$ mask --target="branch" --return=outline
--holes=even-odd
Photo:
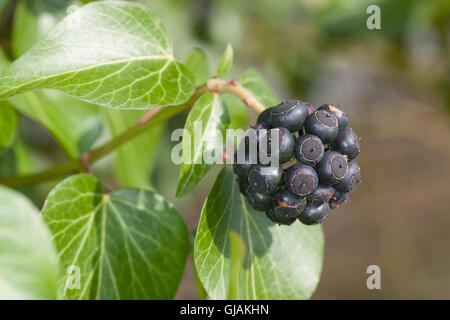
[[[230,93],[241,99],[246,105],[254,110],[258,115],[265,110],[265,107],[247,90],[240,85],[236,80],[226,81],[216,78],[212,78],[214,79],[209,79],[206,83],[206,89],[211,92],[222,93]]]

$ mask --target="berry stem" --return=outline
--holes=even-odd
[[[228,93],[232,94],[241,99],[248,107],[252,109],[258,114],[259,114],[265,110],[265,107],[247,90],[240,85],[238,81],[235,80],[227,81],[215,78],[211,78],[206,83],[206,87],[207,91],[218,93]]]

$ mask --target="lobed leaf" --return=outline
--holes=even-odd
[[[159,195],[151,191],[132,189],[120,189],[109,194],[103,194],[99,183],[95,177],[85,174],[80,174],[68,178],[55,187],[49,195],[42,211],[44,219],[51,231],[58,252],[59,272],[59,297],[66,299],[168,299],[173,298],[182,276],[189,249],[189,235],[183,219],[174,207]],[[79,268],[80,287],[73,289],[65,285],[69,279],[65,272],[72,266]]]
[[[57,294],[56,282],[57,278],[56,253],[49,233],[38,211],[26,197],[15,191],[0,186],[0,300],[7,299],[55,299]]]
[[[0,100],[23,92],[39,88],[57,89],[79,99],[111,108],[128,109],[141,109],[182,103],[192,95],[194,88],[192,76],[185,66],[176,61],[173,55],[173,49],[166,32],[158,19],[141,5],[123,1],[102,1],[87,4],[66,17],[41,40],[5,70],[0,76]]]
[[[297,221],[292,226],[279,226],[270,221],[263,213],[254,211],[247,203],[244,197],[240,194],[231,169],[225,167],[219,175],[204,205],[201,216],[194,245],[194,259],[197,272],[200,279],[209,296],[213,299],[226,299],[230,293],[229,285],[232,278],[233,267],[236,258],[233,254],[230,243],[230,233],[234,232],[243,240],[247,249],[242,266],[238,271],[238,285],[234,293],[236,299],[305,299],[310,297],[318,284],[322,265],[324,240],[321,226],[306,226]]]

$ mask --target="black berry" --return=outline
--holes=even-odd
[[[292,132],[299,131],[303,126],[307,116],[308,116],[308,107],[302,102],[298,100],[287,100],[272,108],[270,115],[270,124],[274,127],[282,127],[286,128]]]
[[[273,201],[271,196],[270,195],[266,195],[259,193],[256,192],[250,188],[246,188],[248,189],[244,193],[247,199],[247,201],[250,205],[253,208],[258,211],[266,211],[272,208]]]
[[[337,138],[333,141],[331,145],[331,149],[337,151],[342,154],[347,155],[350,160],[356,158],[360,152],[360,143],[359,138],[356,134],[353,129],[347,127],[339,129]]]
[[[339,127],[337,118],[332,114],[324,110],[317,110],[312,114],[307,117],[305,125],[305,132],[318,136],[325,145],[333,141],[337,136]]]
[[[331,208],[334,209],[339,207],[343,204],[349,200],[350,193],[348,192],[341,192],[337,191],[333,196],[329,203]]]
[[[321,205],[321,204],[326,202],[327,203],[332,199],[334,192],[335,194],[335,189],[329,185],[319,184],[317,188],[312,194],[307,197],[308,203],[317,206]]]
[[[248,178],[248,182],[251,189],[256,192],[263,194],[268,194],[272,193],[277,190],[282,178],[282,170],[278,167],[269,167],[258,165],[254,165],[249,171]]]
[[[272,198],[273,200],[273,207],[274,213],[278,216],[286,218],[294,218],[299,216],[303,211],[306,206],[306,198],[295,195],[290,192],[284,188],[280,188],[280,190],[275,193]]]
[[[347,114],[344,111],[340,105],[336,104],[335,105],[331,104],[324,104],[319,107],[318,110],[324,110],[332,114],[337,118],[339,127],[341,128],[346,127],[349,121]]]
[[[354,160],[348,164],[348,169],[344,177],[339,183],[335,185],[335,189],[338,191],[345,192],[351,192],[355,190],[357,186],[360,182],[360,168],[356,161]]]
[[[324,220],[328,215],[329,213],[330,207],[328,203],[322,203],[322,204],[318,206],[312,205],[308,205],[298,219],[304,224],[307,225],[312,225],[317,224]]]
[[[275,212],[275,210],[273,209],[269,209],[271,210],[266,211],[266,214],[269,219],[275,223],[280,224],[286,225],[290,225],[296,221],[297,219],[296,217],[292,218],[288,218],[284,216],[283,216],[281,212]]]
[[[284,176],[284,180],[286,188],[291,192],[299,196],[305,196],[309,195],[314,192],[318,185],[319,181],[317,174],[315,170],[309,166],[302,164],[296,164],[286,169]]]
[[[265,109],[262,113],[260,113],[257,119],[257,124],[264,123],[270,124],[270,114],[273,108],[273,107]]]
[[[284,128],[275,128],[270,130],[269,130],[261,137],[260,142],[259,151],[261,160],[261,154],[265,157],[278,157],[280,164],[290,160],[293,154],[293,150],[295,142],[294,138],[288,129]],[[274,140],[278,135],[278,143],[274,142]]]
[[[343,179],[346,174],[348,169],[347,160],[344,156],[337,152],[333,151],[326,151],[322,159],[319,163],[316,170],[321,183],[329,185],[334,185],[338,183]]]
[[[310,165],[314,165],[318,163],[322,159],[324,152],[324,146],[320,138],[314,135],[308,134],[302,134],[296,141],[294,148],[295,157],[299,162]]]

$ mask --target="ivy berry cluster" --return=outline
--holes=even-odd
[[[348,128],[349,117],[339,105],[325,104],[316,109],[310,104],[296,100],[287,100],[273,107],[267,108],[259,115],[256,126],[250,126],[256,137],[256,151],[251,151],[249,133],[245,134],[235,153],[233,168],[240,192],[245,196],[251,207],[258,211],[265,211],[268,218],[278,224],[290,225],[297,219],[308,226],[320,223],[328,216],[330,209],[338,207],[348,200],[350,194],[360,182],[360,168],[355,159],[360,152],[360,139],[352,128]],[[262,165],[260,160],[262,155],[266,156],[277,155],[279,159],[279,166]],[[278,137],[278,144],[273,143],[272,137]],[[250,156],[256,152],[256,157]]]

